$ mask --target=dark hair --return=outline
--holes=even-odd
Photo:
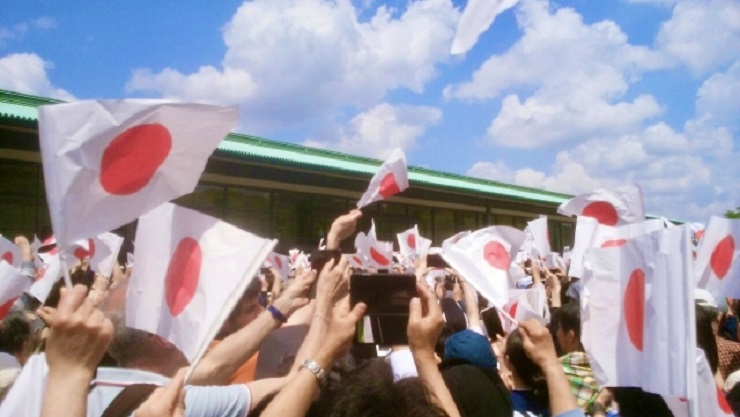
[[[547,382],[540,367],[531,360],[527,355],[524,349],[523,342],[519,328],[517,328],[510,333],[506,341],[505,352],[509,359],[515,372],[522,380],[533,392],[536,406],[541,410],[549,410],[549,398]]]
[[[447,338],[455,334],[455,330],[447,324],[445,324],[442,329],[435,345],[435,352],[439,358],[444,358],[445,345]]]
[[[376,358],[369,361],[350,372],[340,385],[328,390],[323,391],[316,407],[312,409],[309,415],[319,415],[333,417],[407,417],[446,416],[443,412],[432,403],[429,393],[418,378],[406,378],[394,384],[391,366],[382,358]]]
[[[70,274],[72,285],[82,284],[86,286],[89,290],[94,282],[95,274],[90,268],[84,270],[80,268]],[[65,285],[64,279],[59,279],[52,287],[43,305],[56,308],[60,300],[61,293],[60,292]]]
[[[646,392],[640,388],[630,387],[616,387],[611,389],[615,400],[619,405],[619,412],[621,417],[674,417],[672,413],[663,399],[660,395]]]
[[[556,329],[558,326],[565,332],[572,330],[575,334],[576,338],[580,341],[581,332],[580,309],[580,305],[575,302],[568,302],[558,309],[553,318],[553,322]]]
[[[5,352],[13,355],[23,349],[23,344],[30,340],[31,332],[30,320],[23,311],[10,311],[0,323],[0,352]]]
[[[712,310],[696,304],[696,332],[697,346],[703,350],[705,354],[713,375],[716,373],[719,365],[719,357],[717,343],[712,328],[712,323],[716,318],[716,312]]]
[[[495,307],[491,307],[481,313],[481,318],[487,331],[487,333],[490,339],[496,341],[496,335],[506,336],[499,316],[498,311]]]

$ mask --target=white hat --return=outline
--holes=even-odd
[[[714,297],[711,293],[706,290],[698,288],[694,290],[694,298],[698,305],[703,306],[718,308],[718,305]]]

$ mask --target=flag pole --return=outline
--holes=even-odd
[[[66,251],[60,246],[59,248],[59,252],[61,264],[63,270],[63,274],[65,285],[68,290],[72,290],[73,286],[69,272],[69,269],[66,261],[67,257]]]

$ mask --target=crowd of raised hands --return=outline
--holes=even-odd
[[[361,302],[351,305],[349,295],[350,267],[343,256],[339,261],[329,260],[322,269],[300,271],[284,288],[262,282],[262,290],[272,289],[270,306],[283,317],[309,326],[287,375],[247,384],[250,394],[249,414],[276,417],[315,415],[374,415],[371,407],[356,406],[364,402],[376,402],[375,407],[386,407],[381,415],[445,415],[453,417],[483,415],[474,411],[476,398],[463,398],[470,395],[450,389],[449,370],[462,363],[475,367],[494,382],[505,380],[510,390],[516,386],[507,375],[505,341],[501,335],[487,334],[477,294],[464,277],[450,269],[446,274],[457,277],[450,295],[465,313],[468,332],[487,339],[478,351],[470,351],[449,364],[439,345],[454,339],[454,334],[443,335],[446,322],[440,300],[450,294],[426,283],[424,276],[428,271],[425,256],[416,265],[417,280],[416,293],[408,305],[407,346],[394,346],[392,353],[384,359],[370,360],[371,365],[357,365],[338,378],[329,376],[351,352],[358,322],[363,320],[367,306]],[[48,369],[43,396],[42,417],[77,417],[90,415],[88,394],[96,379],[96,371],[118,330],[103,311],[118,303],[117,287],[126,283],[127,275],[115,267],[114,278],[96,280],[91,286],[80,285],[61,289],[57,308],[39,308],[37,315],[46,325],[43,348]],[[135,417],[206,415],[232,415],[189,407],[188,396],[194,386],[227,386],[231,375],[258,350],[268,334],[283,325],[271,309],[260,313],[244,327],[231,332],[192,369],[186,364],[167,375],[169,382],[153,390],[132,412]],[[514,324],[526,356],[535,366],[546,383],[548,394],[547,416],[578,416],[584,414],[576,403],[557,355],[551,331],[535,319]],[[363,381],[362,372],[372,373],[375,367],[388,368],[379,374],[394,376],[401,371],[392,368],[390,357],[397,352],[411,353],[406,365],[413,369],[406,380],[372,381],[371,385],[388,382],[386,394],[373,397],[376,388],[360,386],[355,395],[349,385]],[[566,278],[562,271],[543,269],[534,264],[531,268],[535,285],[545,285],[552,307],[560,307],[561,282]],[[340,242],[354,234],[361,211],[354,210],[334,220],[326,241],[327,249],[338,249]],[[514,415],[509,397],[499,404],[498,415]],[[482,354],[497,360],[493,367],[475,362]],[[490,393],[471,390],[482,402]],[[309,290],[316,285],[316,299],[309,299]],[[364,399],[348,398],[357,395]]]

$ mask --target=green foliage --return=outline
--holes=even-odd
[[[727,210],[724,215],[726,218],[739,219],[740,219],[740,206],[733,210]]]

